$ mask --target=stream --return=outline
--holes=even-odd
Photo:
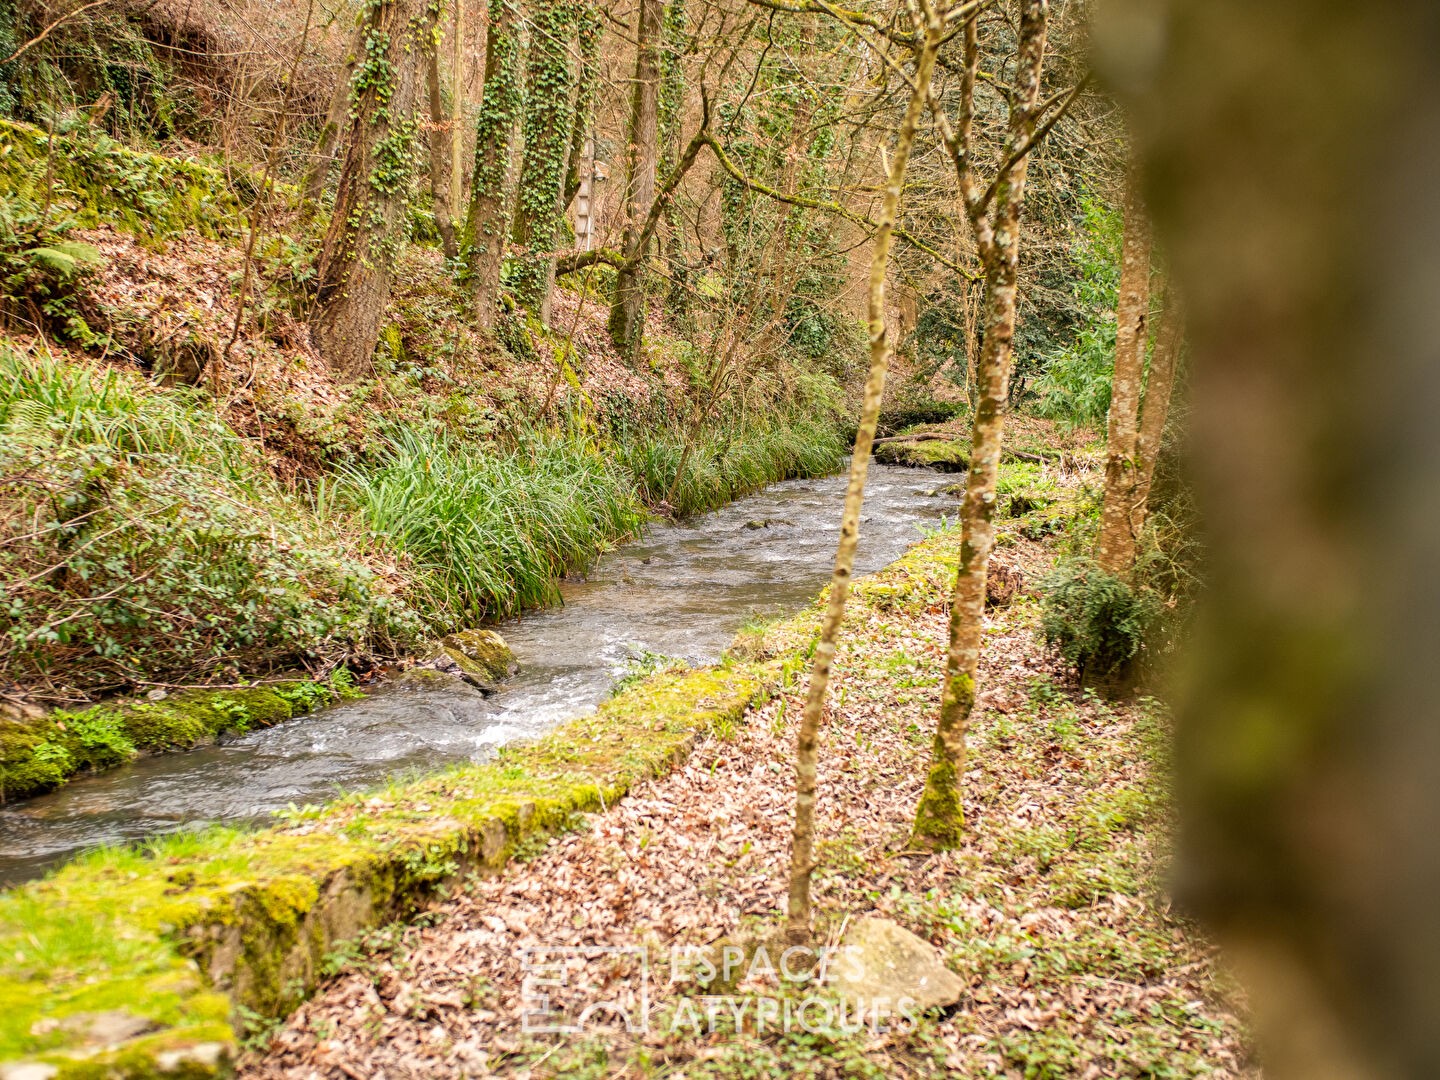
[[[458,761],[483,761],[502,744],[533,737],[596,706],[642,649],[699,664],[715,661],[738,629],[751,619],[797,611],[829,580],[846,482],[844,474],[820,479],[786,481],[684,523],[657,523],[640,539],[621,545],[597,561],[587,579],[562,585],[564,604],[497,625],[519,661],[519,673],[488,699],[462,682],[443,688],[382,687],[364,698],[194,751],[143,758],[111,772],[79,779],[48,795],[0,808],[0,886],[30,880],[77,851],[220,822],[255,823],[292,804],[320,803],[345,790],[369,787]],[[954,499],[931,495],[946,479],[938,473],[871,463],[856,567],[861,574],[893,561],[955,505]]]

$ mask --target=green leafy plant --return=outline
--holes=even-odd
[[[1041,584],[1045,594],[1041,629],[1047,643],[1078,671],[1083,682],[1098,684],[1122,679],[1143,647],[1147,633],[1161,611],[1160,601],[1150,590],[1134,588],[1122,579],[1103,570],[1088,560],[1077,560],[1060,567]]]
[[[1040,415],[1074,425],[1103,425],[1109,408],[1115,341],[1115,306],[1118,298],[1120,246],[1122,237],[1121,214],[1091,197],[1082,201],[1083,239],[1075,246],[1080,275],[1074,286],[1075,302],[1081,313],[1082,325],[1068,343],[1040,358],[1043,370],[1034,387],[1039,399],[1034,411]]]
[[[9,677],[20,683],[86,694],[147,681],[195,681],[294,664],[309,655],[337,658],[359,646],[386,647],[417,638],[423,629],[414,615],[352,550],[344,535],[323,536],[307,509],[278,488],[249,446],[184,390],[160,390],[114,370],[102,374],[59,359],[39,359],[0,346],[0,574],[8,584],[0,608],[0,657]]]

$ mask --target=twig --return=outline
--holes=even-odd
[[[42,30],[40,34],[26,42],[18,48],[7,58],[0,62],[0,66],[8,65],[16,60],[31,48],[45,39],[49,34],[63,23],[87,10],[108,2],[108,0],[91,0],[51,23]]]

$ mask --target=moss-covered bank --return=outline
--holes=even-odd
[[[383,920],[405,912],[466,870],[496,870],[527,835],[564,828],[574,813],[597,809],[686,756],[698,733],[738,721],[766,683],[757,665],[733,663],[711,669],[660,675],[633,687],[537,743],[506,749],[493,765],[462,767],[422,780],[292,813],[273,829],[251,833],[223,829],[85,856],[44,880],[0,896],[0,1062],[27,1061],[55,1066],[60,1077],[206,1075],[225,1070],[243,1018],[283,1016],[312,989],[337,946]]]
[[[243,227],[242,210],[225,172],[191,161],[137,150],[83,127],[74,133],[52,132],[0,117],[0,185],[13,199],[69,207],[80,225],[89,226],[108,221],[144,236],[168,236],[190,228],[212,238],[238,235]],[[236,172],[242,190],[249,180],[248,172]]]
[[[143,754],[190,749],[229,734],[237,734],[289,720],[354,693],[341,668],[335,677],[325,682],[303,679],[278,681],[265,685],[217,690],[196,689],[168,695],[158,700],[126,701],[97,705],[81,711],[60,710],[39,716],[0,718],[0,802],[37,795],[58,787],[76,774],[110,769]]]

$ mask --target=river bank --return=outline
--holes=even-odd
[[[782,482],[711,513],[676,522],[657,521],[640,537],[602,555],[588,573],[559,585],[565,603],[498,623],[518,662],[519,672],[488,696],[451,677],[381,681],[365,695],[306,718],[227,737],[222,745],[136,761],[118,770],[77,779],[57,792],[0,808],[0,883],[11,885],[35,876],[80,849],[134,841],[214,823],[257,824],[291,805],[322,804],[344,791],[360,790],[462,761],[486,760],[505,743],[531,739],[601,703],[617,679],[649,665],[714,663],[734,633],[749,621],[792,613],[804,605],[826,578],[845,476]],[[955,507],[953,497],[931,494],[948,479],[931,472],[875,466],[859,558],[861,572],[875,570],[897,557]],[[168,699],[143,706],[150,717],[160,714]],[[221,691],[222,699],[240,698],[237,691]]]

